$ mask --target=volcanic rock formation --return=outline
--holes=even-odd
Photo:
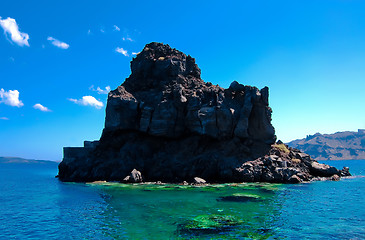
[[[301,163],[293,164],[289,163],[295,156],[285,155],[282,159],[279,150],[276,157],[268,157],[269,152],[274,151],[272,146],[276,139],[274,128],[271,124],[271,109],[268,104],[268,88],[259,89],[255,87],[241,85],[235,80],[227,90],[202,80],[200,76],[201,72],[194,59],[175,49],[160,43],[149,43],[131,62],[131,74],[122,85],[109,93],[106,111],[105,126],[100,141],[89,142],[85,141],[84,148],[64,147],[64,158],[59,167],[59,179],[63,181],[95,181],[99,180],[118,181],[133,179],[133,182],[142,181],[182,182],[184,181],[193,182],[197,178],[210,182],[231,182],[254,181],[283,182],[297,182],[310,179],[322,173],[310,171],[312,161],[309,156]],[[266,159],[272,160],[268,167]],[[337,169],[332,175],[340,173]],[[282,174],[277,176],[277,170]],[[139,177],[134,177],[137,171]]]

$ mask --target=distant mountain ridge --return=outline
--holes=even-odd
[[[347,131],[343,132],[337,132],[333,134],[323,134],[317,133],[313,135],[308,135],[306,138],[294,140],[288,143],[287,144],[291,147],[296,148],[309,154],[313,159],[318,160],[346,160],[353,159],[351,160],[365,159],[365,129],[360,129],[356,132]]]
[[[41,160],[27,159],[16,157],[0,157],[0,163],[35,163],[42,164],[53,163],[58,164],[58,162],[46,160]]]

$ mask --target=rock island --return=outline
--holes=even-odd
[[[342,176],[350,175],[347,167],[341,170],[316,162],[307,154],[276,141],[275,130],[271,123],[271,109],[269,105],[269,91],[267,86],[262,89],[243,85],[235,81],[226,89],[201,79],[201,71],[192,57],[161,43],[154,42],[147,45],[131,62],[131,75],[116,89],[109,93],[106,110],[105,124],[100,141],[84,141],[84,147],[64,147],[64,159],[59,165],[59,180],[64,181],[86,182],[97,181],[151,182],[190,183],[253,182],[270,182],[297,183],[325,177],[337,180]]]

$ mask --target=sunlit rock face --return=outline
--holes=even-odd
[[[276,138],[274,128],[271,124],[271,111],[268,100],[269,93],[267,87],[260,90],[255,87],[245,86],[235,81],[226,89],[208,82],[204,82],[200,77],[201,71],[193,58],[165,44],[153,42],[147,45],[131,62],[131,75],[116,89],[109,93],[106,111],[105,126],[100,141],[86,142],[85,148],[64,148],[64,158],[59,167],[59,178],[64,181],[87,181],[106,180],[121,181],[131,174],[132,169],[140,172],[144,181],[191,182],[198,177],[210,182],[235,182],[249,179],[242,171],[242,164],[267,155]],[[285,176],[280,182],[289,181]],[[288,177],[294,174],[287,173]],[[251,179],[257,180],[257,176]]]
[[[152,136],[172,138],[178,138],[194,134],[207,136],[217,139],[227,139],[235,137],[257,139],[269,143],[273,143],[275,139],[275,131],[271,124],[271,110],[268,106],[268,87],[261,90],[254,87],[244,86],[234,81],[228,89],[224,89],[216,85],[204,82],[200,77],[201,72],[194,59],[175,49],[160,43],[149,43],[143,50],[131,63],[132,73],[121,86],[109,93],[106,113],[105,132],[111,132],[117,130],[133,130],[146,133]]]

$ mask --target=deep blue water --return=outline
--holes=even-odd
[[[129,185],[112,183],[98,184],[85,184],[63,183],[54,178],[57,173],[57,164],[34,164],[30,163],[18,164],[0,164],[0,239],[193,239],[365,239],[365,176],[365,160],[356,161],[331,161],[330,164],[341,168],[346,165],[355,176],[337,182],[325,181],[294,185],[264,184],[215,185],[207,187],[191,187],[172,185],[161,186],[157,185]],[[231,219],[234,224],[227,226],[211,228],[212,224],[221,223],[221,219]]]

